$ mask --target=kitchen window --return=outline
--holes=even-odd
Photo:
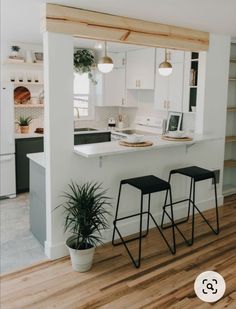
[[[91,86],[91,82],[89,78],[88,77],[88,73],[81,74],[77,73],[74,73],[74,88],[73,86],[74,92],[74,117],[77,119],[82,119],[89,120],[94,119],[94,105],[92,101],[92,97],[93,87]]]

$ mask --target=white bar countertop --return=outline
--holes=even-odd
[[[153,145],[148,147],[128,147],[120,145],[118,141],[114,141],[101,143],[91,144],[78,145],[74,147],[74,152],[77,154],[86,158],[97,157],[101,157],[105,156],[116,155],[126,153],[132,153],[136,152],[145,151],[155,150],[173,147],[187,146],[186,145],[190,146],[199,143],[209,141],[220,140],[225,138],[221,137],[217,137],[212,135],[194,135],[193,140],[191,141],[169,141],[161,139],[161,136],[148,136],[146,140],[153,142]]]
[[[27,157],[34,162],[41,166],[45,168],[45,157],[43,152],[39,152],[41,153],[35,153],[27,154]]]

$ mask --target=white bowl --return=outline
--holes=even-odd
[[[126,142],[131,143],[140,143],[144,141],[144,137],[143,135],[133,134],[128,136],[127,137]]]

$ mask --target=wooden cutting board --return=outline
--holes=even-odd
[[[31,96],[31,94],[28,88],[27,88],[23,86],[19,86],[14,89],[14,100],[15,104],[22,104],[30,100]]]
[[[162,136],[161,138],[164,140],[172,141],[176,141],[181,142],[181,141],[185,142],[187,141],[191,141],[194,139],[190,137],[176,138],[172,137]]]
[[[123,146],[130,147],[145,147],[152,146],[153,144],[152,142],[148,141],[147,141],[140,143],[130,143],[123,141],[119,141],[119,144]]]

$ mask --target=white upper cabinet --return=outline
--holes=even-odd
[[[125,53],[110,52],[109,51],[108,56],[112,58],[114,64],[114,68],[125,68],[126,61],[126,57]]]
[[[125,77],[125,53],[110,53],[109,51],[108,56],[112,58],[114,64],[114,68],[111,72],[104,74],[98,71],[96,74],[97,85],[95,87],[95,101],[97,106],[127,106],[126,100]]]
[[[125,105],[125,68],[114,68],[111,72],[104,75],[103,78],[104,83],[103,85],[104,97],[103,95],[104,105],[111,106],[120,106]]]
[[[149,89],[153,90],[155,85],[155,48],[143,48],[136,50],[127,52],[126,65],[126,89]]]
[[[175,111],[182,112],[183,108],[183,84],[184,68],[184,64],[182,63],[172,63],[173,69],[172,73],[169,77],[169,82],[168,87],[169,85],[168,96],[168,107],[171,111]]]
[[[124,106],[126,102],[125,101],[125,68],[113,68],[113,70],[109,73],[104,74],[99,72],[98,72],[96,77],[98,84],[95,86],[96,90],[96,105],[99,106]]]
[[[155,108],[159,110],[168,110],[173,111],[182,112],[183,108],[183,89],[184,67],[184,52],[180,51],[172,51],[171,58],[174,60],[168,60],[172,63],[173,70],[171,75],[167,77],[160,75],[158,71],[159,64],[164,61],[165,53],[164,49],[157,49],[156,54],[156,69],[155,92]]]

